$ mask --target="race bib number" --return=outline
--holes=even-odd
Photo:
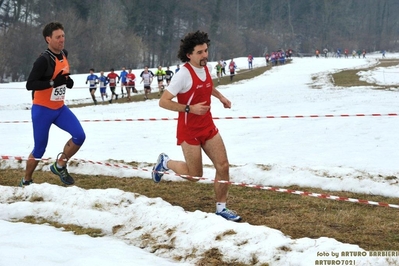
[[[104,82],[100,82],[100,86],[103,87],[105,87],[105,83]]]
[[[66,89],[66,85],[62,85],[52,89],[52,92],[50,100],[53,101],[64,101],[65,97]]]
[[[112,78],[110,79],[110,83],[113,83],[111,84],[115,83],[116,80]]]
[[[90,80],[90,84],[91,86],[95,85],[95,80]]]

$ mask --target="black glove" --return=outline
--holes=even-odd
[[[66,87],[70,89],[74,86],[74,81],[69,77],[67,77],[66,82]]]
[[[55,88],[59,86],[63,85],[67,83],[66,77],[63,74],[62,76],[63,70],[61,70],[57,75],[53,81],[54,82],[53,87]]]

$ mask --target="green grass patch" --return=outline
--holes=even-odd
[[[372,70],[378,67],[389,67],[399,65],[399,60],[395,59],[381,59],[377,65],[367,68],[355,69],[351,69],[345,70],[332,74],[333,81],[335,86],[344,87],[368,86],[372,86],[376,89],[386,89],[392,87],[392,85],[381,85],[370,83],[360,80],[360,76],[356,75],[361,71],[367,71]]]

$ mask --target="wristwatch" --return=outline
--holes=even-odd
[[[190,111],[190,106],[188,105],[186,105],[185,110],[186,113],[189,113]]]
[[[50,80],[49,83],[52,88],[54,85],[54,81],[52,80]]]

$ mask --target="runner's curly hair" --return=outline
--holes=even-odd
[[[195,46],[204,44],[208,44],[207,45],[209,49],[210,43],[210,41],[207,33],[198,30],[198,31],[190,33],[187,34],[180,42],[180,46],[177,57],[183,62],[187,62],[190,60],[187,56],[187,54],[191,54],[194,50]]]

